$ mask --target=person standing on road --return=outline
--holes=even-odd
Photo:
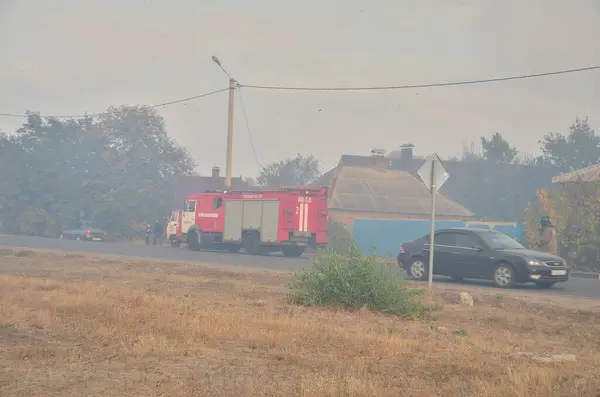
[[[546,216],[543,216],[540,221],[540,238],[538,242],[538,251],[545,252],[550,254],[557,255],[558,253],[558,247],[556,233],[554,226],[551,221],[550,217]]]
[[[153,234],[153,245],[157,246],[157,243],[162,246],[164,233],[164,228],[162,223],[160,220],[156,220],[156,222],[155,222],[152,230]]]
[[[150,240],[152,232],[152,228],[150,224],[148,224],[145,231],[145,242],[148,247],[150,244]]]

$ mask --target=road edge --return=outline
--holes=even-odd
[[[568,276],[578,278],[595,279],[596,279],[600,280],[600,274],[598,273],[578,272],[573,272]]]

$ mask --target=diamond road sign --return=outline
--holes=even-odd
[[[435,191],[438,191],[441,187],[449,178],[449,174],[445,168],[442,162],[435,153],[428,158],[418,171],[417,173],[428,189],[432,192],[432,184],[434,187]],[[432,170],[433,172],[433,184],[432,181]]]

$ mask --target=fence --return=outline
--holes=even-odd
[[[374,248],[378,256],[383,257],[389,256],[396,257],[400,244],[405,242],[412,241],[429,233],[432,223],[428,220],[383,220],[355,219],[353,225],[353,237],[361,253],[369,254]],[[448,228],[487,228],[499,231],[506,234],[518,241],[522,243],[522,227],[519,223],[470,221],[436,221],[435,226],[436,230]]]

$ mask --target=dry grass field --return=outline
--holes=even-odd
[[[286,304],[284,285],[290,274],[237,268],[220,268],[181,263],[166,263],[0,249],[0,396],[56,396],[144,396],[293,396],[313,397],[432,396],[523,397],[554,396],[600,397],[600,314],[498,294],[498,289],[474,293],[474,308],[458,304],[457,291],[436,289],[433,299],[444,305],[429,321],[411,321],[366,311],[352,312],[322,308],[303,308]],[[542,363],[514,354],[519,352],[576,354],[575,362]]]

